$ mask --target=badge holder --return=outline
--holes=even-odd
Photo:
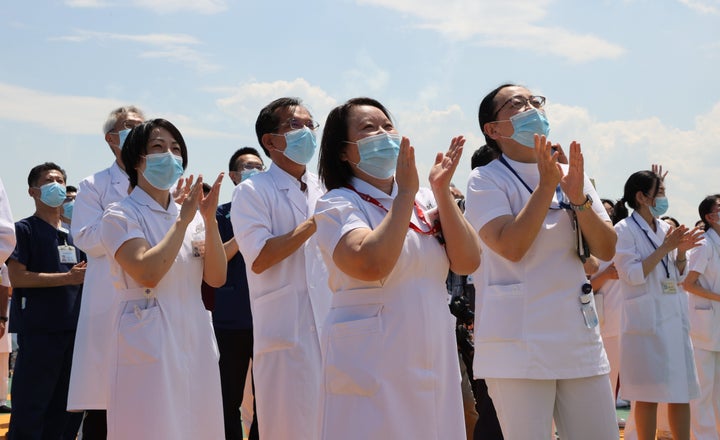
[[[599,323],[599,319],[592,300],[593,296],[592,285],[588,282],[587,282],[582,285],[580,299],[581,307],[581,311],[585,322],[585,326],[590,329],[596,327]]]

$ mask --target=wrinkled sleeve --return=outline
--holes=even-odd
[[[231,206],[231,220],[233,231],[239,250],[248,265],[252,265],[263,248],[267,240],[277,235],[281,235],[291,231],[284,231],[273,234],[271,212],[272,208],[270,197],[265,195],[261,188],[257,188],[254,180],[248,179],[235,187],[233,194]]]
[[[106,210],[103,215],[101,225],[101,238],[103,246],[107,255],[114,257],[118,249],[127,241],[136,238],[146,238],[138,219],[134,216],[135,212],[119,204],[111,204]]]
[[[84,179],[79,185],[78,191],[75,202],[71,229],[75,245],[81,249],[87,254],[94,257],[99,257],[105,254],[105,250],[102,243],[101,234],[101,225],[104,211],[97,188],[88,179]]]
[[[506,193],[494,180],[485,167],[481,167],[473,170],[470,176],[466,195],[465,216],[476,232],[483,228],[487,223],[496,218],[507,215],[513,215],[509,199]]]
[[[619,278],[631,285],[640,285],[647,282],[643,274],[641,253],[630,226],[628,222],[623,221],[615,225],[615,229],[618,237],[616,247],[616,253],[613,260],[618,272]]]
[[[700,245],[692,249],[687,252],[687,260],[688,260],[686,272],[694,271],[703,274],[706,269],[710,259],[712,251],[711,248],[712,245],[707,238],[706,238],[701,241]]]
[[[347,191],[343,190],[334,190],[329,192],[318,200],[315,210],[315,219],[317,227],[316,233],[318,245],[328,256],[332,256],[337,245],[342,237],[349,232],[356,229],[363,228],[372,229],[369,220],[356,204],[358,203],[348,197]]]
[[[0,180],[0,263],[4,263],[12,253],[15,247],[16,241],[16,237],[12,214],[9,202],[2,180]]]

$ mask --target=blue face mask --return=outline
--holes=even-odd
[[[65,202],[66,196],[66,190],[65,186],[60,184],[56,182],[52,182],[41,186],[40,188],[41,192],[40,198],[42,202],[48,206],[55,208],[61,206]]]
[[[302,165],[306,165],[313,157],[317,144],[315,133],[307,127],[303,127],[302,129],[293,130],[284,134],[286,142],[286,148],[283,153],[287,158],[296,163]]]
[[[182,175],[184,171],[182,164],[182,158],[168,151],[165,153],[150,154],[146,155],[146,167],[142,174],[148,182],[154,187],[161,190],[168,190],[175,184]]]
[[[659,217],[666,213],[668,209],[669,205],[668,199],[665,197],[656,197],[655,202],[655,206],[650,206],[649,208],[653,217]]]
[[[74,200],[68,202],[63,204],[63,216],[68,219],[72,219],[74,204]]]
[[[261,172],[257,169],[251,169],[249,170],[243,170],[240,172],[241,178],[241,182]]]
[[[522,145],[530,148],[534,148],[534,135],[536,134],[548,136],[549,132],[549,123],[544,113],[537,109],[533,108],[524,112],[516,114],[509,119],[513,127],[514,133],[509,137]]]
[[[118,130],[119,143],[118,147],[122,150],[125,141],[127,137],[131,130],[132,129],[124,129],[119,131]]]
[[[386,179],[394,175],[397,164],[397,159],[399,154],[402,137],[397,134],[380,133],[380,134],[366,137],[357,141],[358,151],[361,160],[356,164],[359,169],[371,176],[380,179]]]

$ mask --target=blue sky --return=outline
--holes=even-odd
[[[551,125],[551,140],[566,146],[574,139],[582,143],[587,173],[594,178],[601,197],[620,198],[625,180],[633,172],[661,162],[670,172],[666,182],[671,214],[686,223],[695,223],[698,203],[707,194],[719,192],[717,153],[720,149],[720,0],[610,0],[586,1],[554,0],[311,0],[307,2],[207,0],[50,0],[46,1],[5,1],[0,7],[0,130],[3,140],[0,170],[16,219],[31,215],[34,208],[25,183],[30,167],[45,161],[55,161],[67,170],[71,184],[111,164],[113,157],[103,138],[102,125],[110,109],[127,103],[142,107],[148,117],[165,117],[178,126],[189,147],[189,172],[213,176],[226,169],[230,154],[242,145],[257,146],[253,125],[261,106],[280,96],[300,96],[322,125],[329,109],[351,97],[366,95],[379,99],[392,111],[400,132],[412,140],[423,182],[436,152],[446,149],[452,135],[463,134],[468,138],[464,160],[453,181],[464,190],[472,151],[484,143],[476,118],[478,103],[488,92],[503,82],[517,82],[548,98],[547,112]],[[232,182],[225,180],[221,201],[230,199]]]

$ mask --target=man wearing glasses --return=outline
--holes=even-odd
[[[100,240],[100,226],[104,210],[109,204],[119,201],[128,195],[129,182],[121,157],[122,145],[130,130],[144,121],[143,111],[134,106],[123,106],[110,112],[103,127],[105,141],[115,157],[111,166],[86,178],[80,183],[73,210],[71,229],[76,245],[88,255],[87,273],[77,330],[67,406],[68,411],[85,411],[82,438],[86,440],[106,439],[106,402],[110,381],[108,368],[111,343],[116,337],[112,329],[114,305],[117,296],[113,294],[113,287],[110,281],[110,264]]]
[[[270,440],[287,439],[316,440],[319,436],[318,428],[321,360],[318,330],[329,304],[327,274],[314,241],[316,226],[312,214],[316,200],[325,192],[317,176],[307,171],[306,166],[313,156],[317,145],[315,132],[318,125],[298,98],[279,98],[262,109],[256,121],[256,133],[260,145],[273,162],[267,171],[242,182],[235,189],[232,200],[231,221],[240,252],[249,264],[247,274],[253,319],[254,354],[253,367],[258,425],[261,438]]]

